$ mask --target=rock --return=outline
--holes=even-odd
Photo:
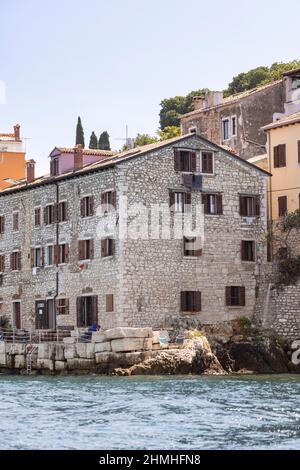
[[[5,353],[0,353],[0,366],[5,367],[7,364],[7,358]]]
[[[6,343],[4,341],[0,341],[0,354],[5,354],[6,352]]]
[[[76,355],[81,358],[87,358],[87,343],[76,343],[75,345]]]
[[[95,343],[87,343],[86,348],[86,358],[89,359],[95,359]]]
[[[65,358],[64,353],[65,345],[63,344],[59,344],[59,343],[55,345],[55,361],[64,361]]]
[[[117,356],[115,353],[109,352],[96,352],[95,354],[95,358],[96,364],[107,364],[117,362]]]
[[[60,361],[55,361],[55,370],[58,371],[62,371],[66,369],[67,365],[68,364],[64,361],[62,361],[58,360]]]
[[[63,338],[63,342],[66,344],[74,344],[76,342],[76,338],[74,337],[65,337],[67,338]]]
[[[48,359],[53,361],[55,358],[56,347],[56,343],[40,343],[38,346],[38,359]]]
[[[64,355],[65,359],[73,359],[77,357],[76,349],[75,348],[75,344],[65,344]]]
[[[111,342],[109,341],[101,343],[93,343],[95,344],[95,348],[94,349],[95,353],[106,352],[112,351],[111,350]]]
[[[17,343],[13,344],[7,344],[6,349],[7,353],[11,355],[20,355],[25,354],[25,350],[26,344],[24,343]]]
[[[153,344],[160,344],[159,337],[162,336],[166,337],[169,342],[170,340],[169,334],[167,330],[162,330],[160,331],[153,331],[153,339],[152,337]]]
[[[93,332],[92,335],[92,342],[95,343],[101,343],[105,341],[106,341],[105,336],[103,332]]]
[[[20,369],[24,369],[25,367],[25,356],[23,355],[15,355],[15,368]]]
[[[43,369],[53,371],[54,369],[54,361],[50,359],[44,359],[38,358],[37,361],[37,366],[39,369]]]
[[[106,340],[109,340],[125,338],[152,338],[153,334],[152,328],[142,328],[122,327],[119,327],[115,328],[104,331],[104,336]]]
[[[152,349],[152,339],[150,338],[133,338],[129,337],[131,338],[116,339],[111,341],[111,345],[112,351],[117,352],[127,352],[143,350],[148,350]]]
[[[75,358],[73,359],[68,359],[67,362],[67,369],[70,370],[83,370],[92,371],[95,367],[95,362],[93,359]]]

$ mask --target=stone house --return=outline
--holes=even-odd
[[[0,193],[0,315],[7,317],[16,328],[50,329],[72,327],[86,327],[97,322],[104,328],[115,326],[149,326],[160,328],[169,325],[178,318],[195,318],[207,323],[230,319],[244,315],[251,316],[254,310],[256,292],[262,266],[266,263],[266,246],[261,242],[266,226],[266,181],[269,174],[198,135],[190,134],[161,142],[130,150],[84,166],[79,154],[76,169],[59,175],[34,178],[32,167],[28,168],[28,178]]]

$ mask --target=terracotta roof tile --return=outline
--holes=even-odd
[[[273,122],[267,125],[262,127],[262,129],[266,131],[267,130],[275,128],[282,127],[286,125],[296,124],[296,123],[300,122],[300,111],[297,111],[299,112],[290,115],[284,116],[280,119]]]

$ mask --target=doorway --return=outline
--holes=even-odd
[[[21,303],[19,302],[13,302],[13,327],[17,329],[21,329]]]
[[[83,296],[77,298],[77,327],[88,327],[94,325],[98,325],[98,296]]]

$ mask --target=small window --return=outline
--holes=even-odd
[[[190,127],[189,129],[189,133],[194,134],[198,133],[197,132],[197,131],[196,127]]]
[[[10,263],[11,271],[20,271],[21,269],[21,252],[19,251],[15,251],[11,253],[10,259]]]
[[[85,197],[81,199],[81,217],[86,217],[93,216],[94,212],[94,209],[93,196],[85,196]]]
[[[286,146],[285,144],[281,144],[279,145],[274,147],[274,168],[285,167],[286,165]]]
[[[184,150],[174,149],[174,166],[176,171],[189,172],[195,172],[196,170],[196,152],[188,150]]]
[[[69,245],[64,243],[65,244],[61,244],[56,247],[55,248],[55,259],[56,257],[57,264],[64,264],[68,263],[69,259]]]
[[[208,174],[213,174],[213,152],[201,152],[201,173]]]
[[[31,250],[31,266],[32,268],[37,267],[42,267],[43,265],[43,258],[44,250],[40,247],[33,247]]]
[[[106,297],[106,312],[113,312],[114,310],[114,298],[113,294],[107,294]]]
[[[231,119],[231,134],[232,136],[236,136],[237,132],[236,120],[236,116],[232,116]]]
[[[1,235],[4,234],[5,228],[5,217],[6,216],[2,215],[0,217],[0,233]]]
[[[5,269],[5,256],[6,255],[2,254],[0,256],[0,273],[4,273]]]
[[[278,198],[278,213],[279,217],[283,217],[287,215],[288,210],[287,209],[287,196],[281,196],[279,197]]]
[[[65,315],[69,314],[69,299],[66,298],[56,299],[56,311],[57,315]]]
[[[181,311],[186,312],[200,312],[201,310],[201,292],[197,291],[182,291],[181,294]]]
[[[240,215],[244,217],[258,217],[260,214],[260,197],[256,196],[240,195]]]
[[[79,260],[83,261],[85,260],[89,260],[93,259],[94,256],[93,241],[92,239],[88,239],[86,240],[80,240],[79,243]]]
[[[63,222],[67,221],[67,202],[65,201],[63,201],[58,203],[58,209],[57,207],[58,213],[58,220],[59,222]]]
[[[51,205],[47,205],[44,209],[44,221],[45,225],[50,225],[54,223],[55,222],[54,215],[54,206],[52,203]]]
[[[248,261],[252,262],[255,261],[255,242],[253,241],[243,240],[241,243],[241,257],[242,261]]]
[[[53,158],[50,163],[50,172],[51,176],[55,176],[59,175],[59,159],[57,158]]]
[[[111,212],[116,206],[116,192],[114,191],[108,191],[103,193],[102,192],[101,199],[102,211],[105,212]]]
[[[19,231],[19,211],[15,211],[14,213],[13,211],[13,230],[14,232]]]
[[[227,286],[226,289],[226,305],[229,306],[245,306],[245,287],[243,286]]]
[[[40,227],[41,225],[41,209],[40,207],[36,207],[34,210],[34,219],[35,227]]]
[[[101,257],[104,257],[113,256],[114,252],[114,239],[110,238],[105,238],[101,240]]]
[[[204,207],[204,214],[213,215],[222,215],[223,211],[223,209],[222,194],[214,194],[202,193],[202,203]]]
[[[183,242],[184,256],[189,257],[189,256],[194,257],[198,257],[202,256],[202,250],[201,243],[200,239],[197,239],[197,237],[183,237]]]
[[[54,262],[54,246],[52,245],[48,245],[46,248],[46,265],[49,266],[53,266]]]
[[[12,323],[13,327],[17,329],[21,329],[22,325],[21,316],[21,304],[18,300],[18,302],[13,302],[13,318]]]
[[[230,136],[229,127],[229,119],[227,118],[222,120],[222,136],[223,140],[228,140]]]

